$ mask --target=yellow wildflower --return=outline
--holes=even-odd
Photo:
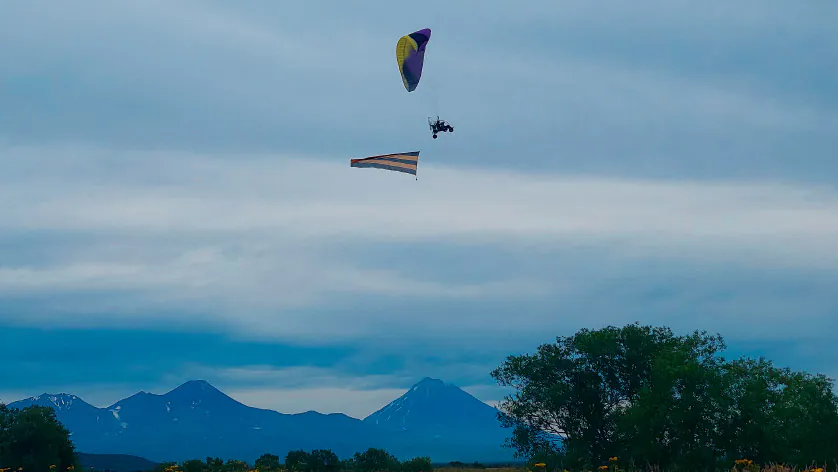
[[[546,465],[545,463],[541,462],[534,464],[535,467],[545,467]]]
[[[618,457],[616,456],[609,458],[609,461],[614,462],[618,461]]]
[[[598,468],[601,470],[606,470],[610,467],[606,465],[603,465]]]

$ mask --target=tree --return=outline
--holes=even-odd
[[[156,464],[152,472],[166,472],[178,468],[177,462],[171,461],[167,461]]]
[[[221,468],[222,472],[246,472],[250,470],[250,468],[247,463],[239,460],[229,459],[224,464]]]
[[[259,457],[254,463],[254,467],[262,471],[270,471],[279,470],[281,466],[279,457],[275,455],[266,453]]]
[[[56,419],[54,410],[47,407],[33,406],[20,409],[10,409],[4,405],[0,405],[0,468],[22,469],[33,472],[49,472],[51,464],[61,471],[79,467],[74,447],[70,439],[70,432]]]
[[[9,431],[12,421],[12,413],[8,407],[4,404],[0,402],[0,468],[3,468],[6,464],[3,458],[9,454],[8,450],[11,446],[11,441],[9,435]]]
[[[760,463],[779,462],[787,455],[782,451],[785,447],[780,437],[782,433],[775,422],[776,408],[781,399],[784,380],[782,371],[772,366],[770,362],[762,358],[755,360],[742,358],[728,363],[725,367],[727,381],[725,387],[730,412],[725,419],[721,427],[721,433],[727,446],[724,454],[728,460],[745,457]]]
[[[498,416],[505,426],[514,428],[510,446],[515,448],[519,457],[530,457],[535,454],[563,454],[570,464],[577,467],[595,467],[612,454],[617,446],[618,421],[623,410],[636,400],[642,389],[649,384],[655,360],[660,352],[671,350],[685,339],[676,337],[668,328],[656,328],[634,324],[622,328],[610,327],[595,331],[584,329],[569,337],[558,337],[555,344],[542,344],[534,355],[509,356],[505,362],[491,373],[501,385],[516,389],[516,397],[507,397],[499,406],[502,413]],[[691,338],[695,344],[713,346],[720,341],[701,333],[694,333]]]
[[[769,425],[765,425],[769,435],[766,444],[777,448],[777,459],[784,462],[804,466],[814,462],[822,464],[838,462],[838,444],[834,440],[838,435],[838,398],[834,393],[832,380],[824,376],[773,368],[773,377],[777,381],[772,387],[776,399],[770,407]]]
[[[355,453],[354,457],[355,469],[359,472],[374,472],[393,471],[398,469],[400,465],[398,459],[393,456],[383,449],[371,448],[362,453]]]
[[[355,462],[354,457],[349,457],[341,461],[340,470],[345,471],[355,471],[357,468]]]
[[[208,472],[210,469],[209,465],[203,461],[196,459],[183,462],[181,466],[182,472]]]
[[[341,463],[337,455],[331,449],[315,449],[309,454],[307,471],[310,472],[338,472]]]
[[[224,464],[223,459],[216,457],[217,458],[207,457],[205,461],[207,467],[210,471],[217,472],[221,470]]]
[[[838,444],[831,439],[838,436],[838,400],[830,378],[777,368],[763,358],[727,361],[719,355],[725,346],[721,337],[701,332],[675,337],[669,329],[635,325],[619,328],[609,327],[598,331],[582,330],[571,337],[558,338],[555,344],[540,345],[535,355],[511,356],[491,374],[500,384],[513,387],[517,392],[500,403],[500,421],[515,427],[510,445],[519,457],[537,458],[551,470],[600,466],[616,455],[622,463],[653,464],[663,469],[712,470],[728,467],[733,460],[745,457],[763,464],[773,462],[805,467],[814,461],[821,464],[838,461]]]
[[[405,472],[429,472],[433,471],[433,468],[431,460],[429,457],[417,457],[406,461],[401,464],[401,470]],[[480,467],[474,467],[477,468],[482,468]]]
[[[306,471],[309,461],[309,453],[303,450],[294,450],[287,453],[285,460],[285,464],[286,468],[290,471]]]
[[[723,344],[717,339],[695,335],[682,338],[668,349],[658,353],[653,362],[648,381],[622,412],[618,428],[619,444],[614,453],[625,458],[651,462],[663,468],[704,469],[715,470],[725,449],[719,426],[730,410],[725,394],[727,387],[724,374],[723,361],[717,354]]]

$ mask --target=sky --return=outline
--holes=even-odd
[[[780,365],[838,377],[838,293],[838,4],[831,0],[760,0],[688,2],[683,0],[486,2],[474,0],[430,1],[404,9],[384,0],[280,2],[266,0],[222,1],[104,0],[64,3],[33,0],[0,3],[0,361],[0,401],[47,393],[71,392],[100,407],[140,391],[164,393],[189,379],[204,379],[245,404],[291,413],[312,410],[363,417],[388,403],[424,377],[441,378],[492,404],[505,395],[489,375],[508,355],[524,353],[580,329],[634,323],[669,326],[679,334],[701,329],[724,336],[730,355],[766,356]],[[395,63],[395,45],[400,35],[431,27],[422,80],[416,92],[405,92]],[[421,150],[418,176],[348,166],[353,157]],[[426,119],[438,115],[456,127],[432,141]]]

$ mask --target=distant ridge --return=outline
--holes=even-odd
[[[93,468],[96,471],[127,472],[143,472],[153,470],[157,463],[148,460],[140,457],[120,454],[98,454],[78,453],[80,465],[86,470]]]
[[[57,417],[70,431],[77,450],[98,457],[103,454],[131,456],[157,462],[203,459],[208,456],[244,460],[251,463],[262,454],[271,453],[284,457],[289,450],[325,448],[331,449],[342,458],[371,447],[384,448],[401,459],[427,455],[435,462],[514,462],[513,453],[502,444],[511,431],[502,428],[497,418],[497,410],[453,385],[426,376],[397,399],[362,420],[341,413],[325,414],[314,411],[290,414],[250,407],[231,398],[204,380],[190,380],[162,395],[140,392],[118,401],[106,408],[97,408],[72,394],[45,394],[11,403],[9,407],[20,408],[34,404],[54,408]]]

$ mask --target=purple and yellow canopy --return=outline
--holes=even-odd
[[[425,48],[430,38],[431,32],[430,28],[425,28],[401,37],[397,42],[396,53],[399,69],[404,86],[408,92],[414,91],[417,87],[421,77],[424,59]]]

